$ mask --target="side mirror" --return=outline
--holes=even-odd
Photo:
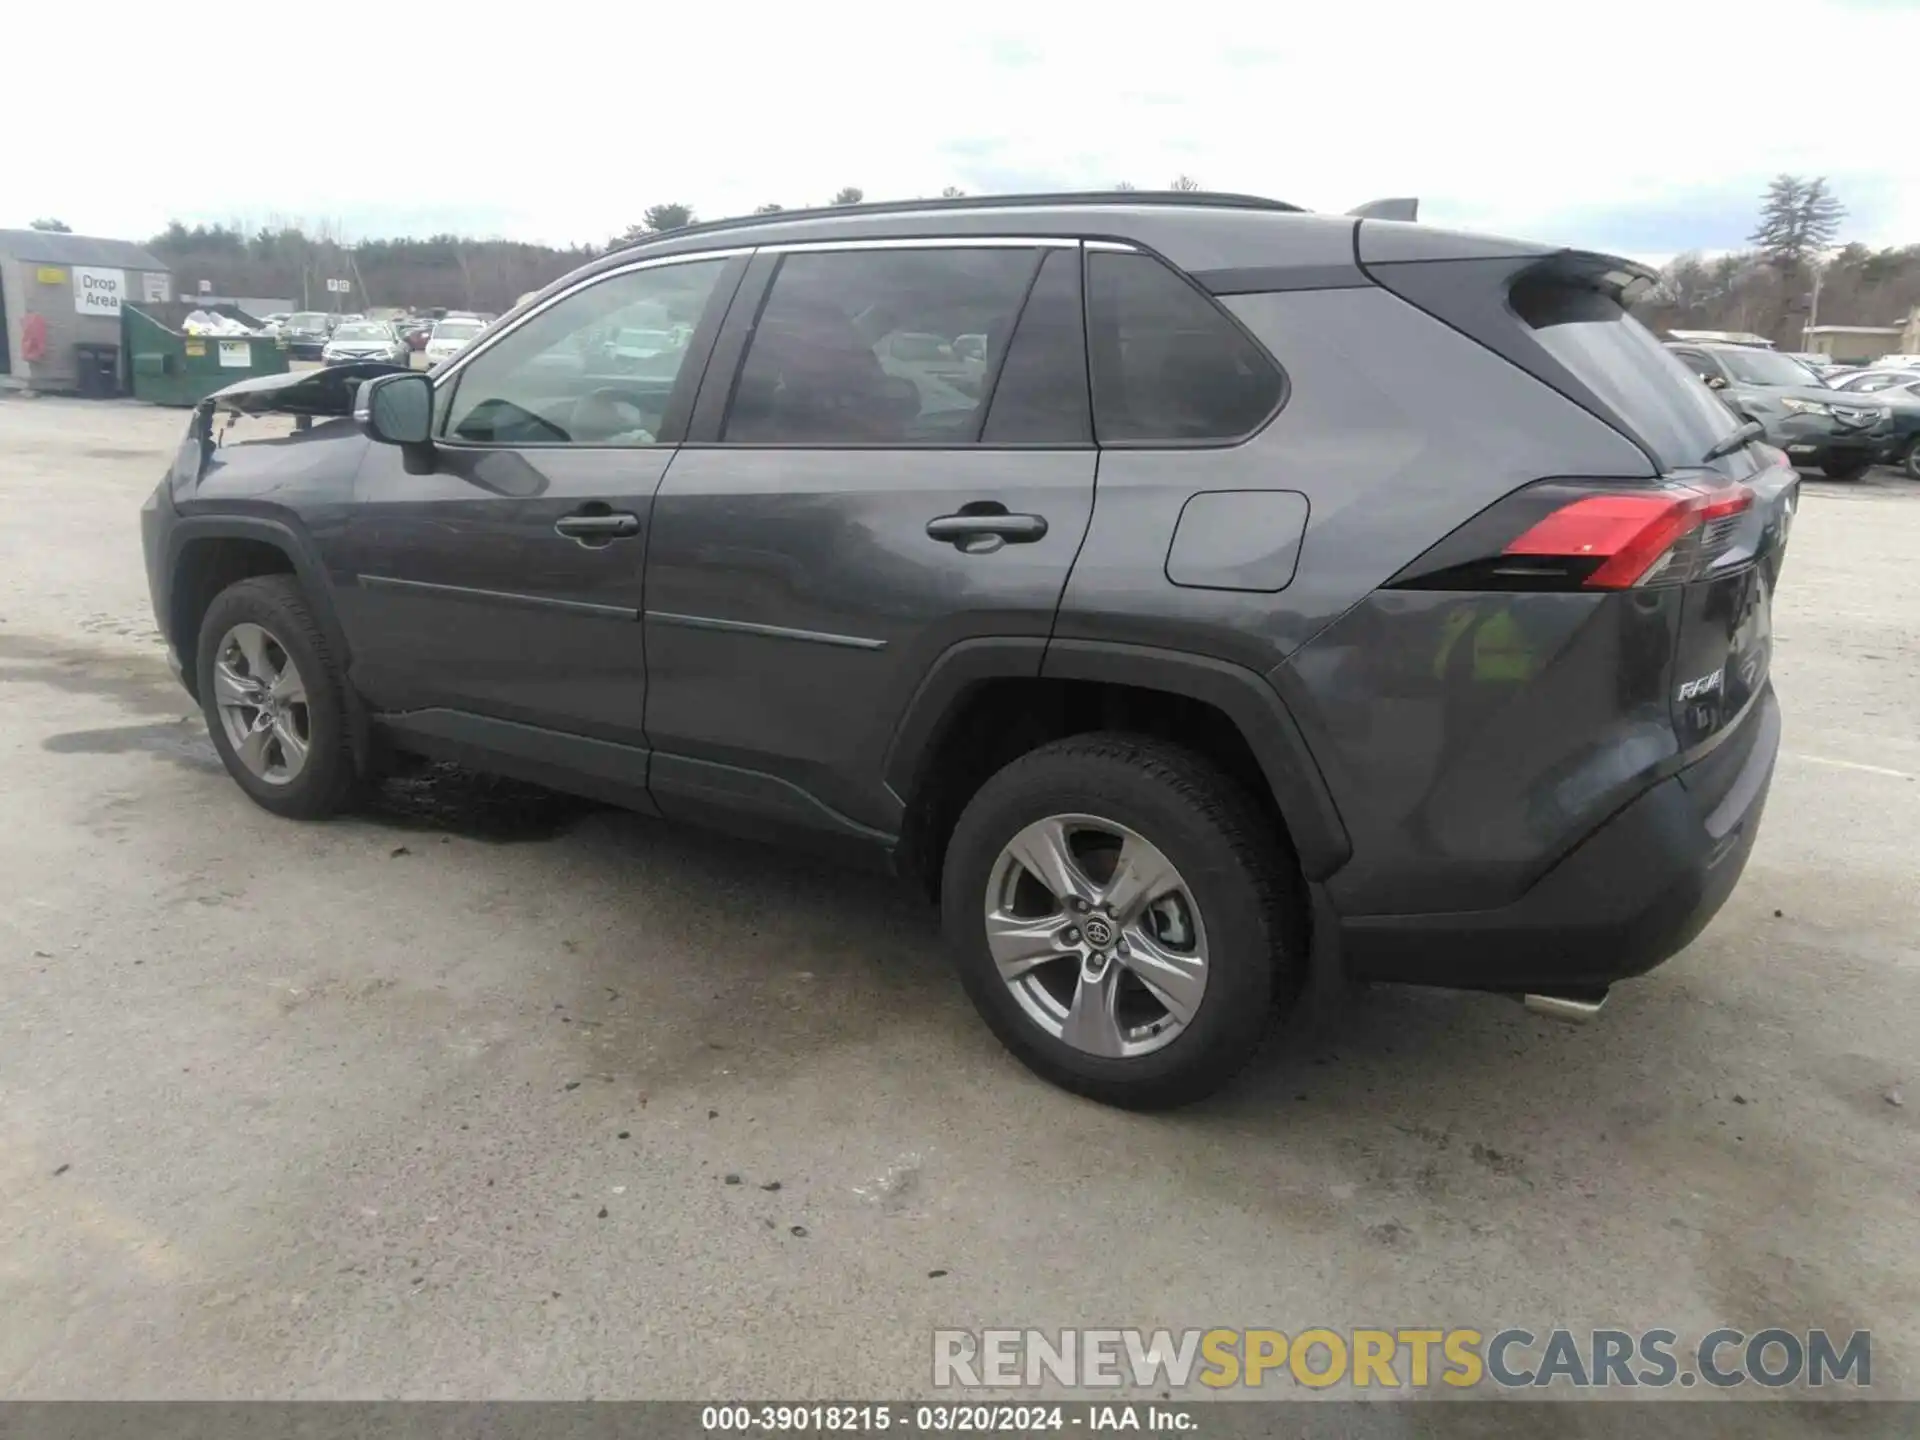
[[[410,372],[375,377],[362,383],[355,407],[355,415],[371,438],[381,443],[405,446],[424,445],[430,441],[433,395],[431,382],[424,373]]]
[[[1721,376],[1715,375],[1704,378],[1706,385],[1713,390],[1723,390],[1727,388],[1727,381]]]

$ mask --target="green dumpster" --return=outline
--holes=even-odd
[[[122,342],[127,361],[128,380],[134,398],[158,405],[189,407],[237,380],[288,372],[288,356],[271,335],[229,336],[187,334],[182,326],[196,309],[218,314],[257,329],[259,322],[228,305],[200,306],[187,302],[122,303]]]

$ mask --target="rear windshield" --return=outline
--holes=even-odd
[[[1703,382],[1665,349],[1659,340],[1609,296],[1583,286],[1530,277],[1514,286],[1510,299],[1514,310],[1532,329],[1539,344],[1613,410],[1644,441],[1665,468],[1699,465],[1712,447],[1735,429],[1740,422]]]

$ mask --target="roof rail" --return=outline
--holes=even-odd
[[[1375,199],[1352,209],[1346,213],[1353,218],[1405,221],[1410,222],[1417,219],[1418,199],[1413,197]]]
[[[611,246],[608,253],[686,236],[800,220],[1058,205],[1172,205],[1301,213],[1303,207],[1270,198],[1226,192],[1123,190],[967,196],[878,202],[777,211],[706,221],[648,235],[630,243]]]

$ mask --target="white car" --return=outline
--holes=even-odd
[[[1905,389],[1920,385],[1920,370],[1913,367],[1890,368],[1874,367],[1850,372],[1830,378],[1828,382],[1834,389],[1855,393],[1871,394],[1898,388]]]
[[[1878,370],[1895,369],[1920,369],[1920,354],[1887,354],[1873,362],[1870,368]]]
[[[431,330],[424,352],[426,363],[431,367],[455,356],[484,329],[484,322],[477,319],[447,318],[436,322]]]
[[[321,358],[324,365],[340,364],[358,361],[375,361],[404,366],[410,364],[410,356],[404,341],[396,330],[385,322],[361,320],[345,322],[336,328],[322,349]]]

